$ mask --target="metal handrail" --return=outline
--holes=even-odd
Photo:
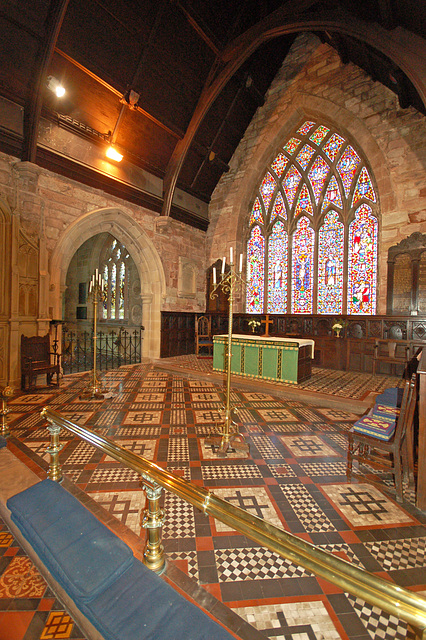
[[[104,453],[139,473],[144,479],[155,483],[190,503],[207,514],[230,526],[234,529],[284,558],[305,568],[352,594],[417,628],[420,632],[417,638],[426,640],[426,598],[387,581],[319,548],[308,542],[267,522],[220,498],[207,489],[195,485],[163,469],[154,463],[120,446],[112,440],[93,431],[86,427],[82,427],[64,418],[58,412],[45,407],[40,414],[52,425],[66,429],[98,448]]]

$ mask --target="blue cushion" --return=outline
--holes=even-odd
[[[395,387],[385,389],[382,393],[377,396],[375,400],[376,404],[383,404],[396,407],[400,407],[401,405],[404,390],[401,388]]]
[[[84,614],[102,634],[106,640],[228,640],[234,637],[205,613],[177,592],[168,584],[139,561],[135,559],[132,566],[106,590],[89,603],[84,603],[80,606]]]
[[[49,571],[74,600],[90,601],[110,585],[129,568],[134,559],[131,549],[105,526],[74,497],[57,483],[47,479],[10,498],[7,503],[12,519],[23,533]]]
[[[6,438],[5,438],[2,436],[0,436],[0,448],[6,447],[7,446],[7,442]]]

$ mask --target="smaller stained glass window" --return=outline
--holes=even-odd
[[[274,221],[277,217],[280,217],[285,219],[287,218],[287,214],[285,208],[283,197],[281,193],[279,191],[275,200],[271,214],[271,217],[270,222]]]
[[[288,250],[288,237],[283,223],[279,220],[274,226],[268,242],[268,251],[269,255],[268,266],[268,305],[267,307],[268,313],[286,313],[287,307],[287,272]]]
[[[348,197],[353,179],[360,161],[359,157],[351,146],[348,146],[344,151],[337,165],[337,170],[338,170],[343,183],[344,188],[346,197]]]
[[[362,204],[355,213],[355,218],[349,226],[348,285],[348,314],[374,314],[376,307],[376,284],[377,262],[377,246],[378,226],[377,219],[372,215],[370,206]]]
[[[366,168],[367,167],[363,167],[358,178],[353,197],[352,202],[353,206],[363,198],[368,199],[373,202],[376,202],[376,198],[374,190],[372,186],[370,177]]]
[[[322,211],[330,205],[337,206],[341,208],[343,207],[342,199],[336,177],[333,175],[330,180],[325,194],[322,207]]]
[[[296,131],[301,135],[306,135],[312,128],[315,124],[316,123],[311,121],[307,121]]]
[[[297,161],[305,171],[312,157],[315,153],[314,149],[309,145],[305,145],[302,149],[298,154],[296,158]]]
[[[276,183],[272,175],[268,172],[264,178],[261,185],[260,190],[263,200],[265,208],[265,211],[267,211],[275,189],[276,187]]]
[[[311,141],[318,145],[320,145],[328,133],[329,133],[330,129],[322,125],[321,125],[313,132],[309,138]]]
[[[338,154],[345,141],[342,137],[335,133],[334,133],[323,147],[323,150],[332,162],[334,161]]]
[[[301,176],[298,170],[292,165],[288,171],[283,182],[283,184],[288,203],[290,208],[292,207],[295,195],[299,184],[301,179]]]
[[[252,210],[249,223],[250,225],[254,223],[258,223],[263,224],[263,218],[262,211],[259,199],[257,198],[256,197]]]
[[[314,261],[314,249],[315,235],[306,217],[302,217],[299,221],[293,237],[292,283],[292,313],[312,313],[313,305],[313,283]]]
[[[295,209],[295,216],[306,213],[313,215],[313,208],[311,199],[309,191],[306,185],[307,184],[303,184],[297,203]]]
[[[288,152],[290,156],[294,153],[300,144],[300,140],[294,137],[293,137],[283,146],[284,150]]]
[[[282,153],[280,153],[275,159],[271,166],[272,170],[274,171],[278,178],[280,178],[288,161],[287,157]]]
[[[265,257],[265,242],[259,227],[255,226],[251,232],[247,247],[247,280],[246,303],[246,309],[247,313],[262,313],[264,306],[264,291],[265,269],[264,265]]]
[[[317,307],[318,313],[329,314],[341,314],[343,307],[343,267],[344,245],[344,225],[339,219],[337,212],[331,210],[325,217],[323,225],[320,228],[318,235],[318,294]]]
[[[318,204],[319,198],[328,175],[330,169],[328,165],[322,157],[318,156],[315,160],[309,172],[308,176],[311,182],[314,194],[316,204]]]

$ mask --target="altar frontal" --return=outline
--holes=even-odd
[[[231,373],[248,377],[280,382],[296,384],[310,378],[311,374],[312,359],[314,355],[314,341],[307,339],[298,339],[263,336],[253,336],[233,334],[232,341]],[[228,335],[217,335],[212,338],[214,342],[213,357],[213,371],[226,371]]]

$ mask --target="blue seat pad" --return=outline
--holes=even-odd
[[[132,566],[123,574],[110,587],[89,603],[84,603],[81,607],[84,614],[102,634],[106,640],[231,640],[234,636],[208,616],[207,614],[178,593],[167,583],[135,558]]]
[[[94,598],[111,584],[130,567],[134,559],[131,549],[104,525],[73,496],[57,483],[47,479],[10,498],[7,503],[12,519],[25,536],[49,571],[74,600],[88,601]]]

